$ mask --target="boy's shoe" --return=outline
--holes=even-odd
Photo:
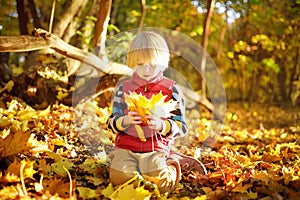
[[[194,158],[190,156],[188,156],[178,153],[174,151],[171,151],[170,155],[170,159],[171,158],[179,160],[180,166],[182,171],[189,171],[198,172],[198,173],[206,175],[207,173],[207,171],[203,163],[199,161],[200,160]]]

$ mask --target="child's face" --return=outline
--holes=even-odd
[[[144,80],[148,81],[152,79],[158,75],[161,71],[161,67],[158,66],[154,64],[140,63],[138,63],[135,69],[135,70],[140,78],[144,79]]]

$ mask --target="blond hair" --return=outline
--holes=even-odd
[[[132,41],[130,45],[128,54],[127,55],[126,65],[132,68],[136,67],[139,63],[147,64],[151,64],[155,65],[160,66],[162,71],[164,71],[168,66],[170,55],[168,46],[164,38],[158,34],[151,31],[146,31],[137,35]]]

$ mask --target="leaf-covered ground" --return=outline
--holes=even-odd
[[[110,110],[98,107],[96,102],[92,101],[81,104],[74,108],[59,104],[54,105],[39,111],[33,109],[20,100],[4,93],[0,99],[0,199],[158,199],[159,197],[154,186],[146,183],[138,177],[119,187],[114,187],[109,183],[108,174],[109,153],[113,148],[114,135],[106,128],[105,122]],[[200,159],[205,165],[208,171],[207,176],[191,171],[183,171],[183,178],[175,190],[164,199],[261,199],[265,200],[278,199],[300,199],[300,158],[300,111],[296,109],[284,109],[255,105],[248,109],[243,109],[239,104],[229,104],[226,117],[226,122],[222,131],[218,136],[216,143],[209,143],[208,133],[211,123],[209,113],[201,114],[201,119],[193,118],[193,111],[188,111],[187,115],[189,122],[190,132],[181,145],[177,145],[179,152]],[[204,141],[208,144],[206,148],[202,147]]]

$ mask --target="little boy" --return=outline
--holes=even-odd
[[[181,171],[179,161],[170,157],[170,149],[174,139],[183,136],[187,133],[187,125],[185,119],[185,112],[184,97],[174,81],[164,77],[163,72],[168,66],[170,55],[167,44],[163,37],[156,33],[149,31],[145,31],[137,35],[131,42],[126,63],[128,67],[135,69],[131,78],[122,82],[119,86],[113,99],[113,108],[112,113],[108,120],[108,126],[113,132],[117,134],[115,144],[116,148],[112,153],[112,159],[110,169],[110,180],[115,185],[120,185],[131,179],[137,172],[146,179],[150,181],[157,180],[156,183],[161,194],[172,191],[181,178]],[[146,116],[147,124],[142,123],[142,116],[139,116],[137,112],[129,110],[124,98],[124,94],[129,94],[133,92],[143,95],[149,99],[154,95],[160,93],[166,97],[165,101],[172,100],[177,101],[176,108],[168,118],[161,118],[151,113]],[[139,137],[135,125],[141,126],[146,140],[142,142]]]

